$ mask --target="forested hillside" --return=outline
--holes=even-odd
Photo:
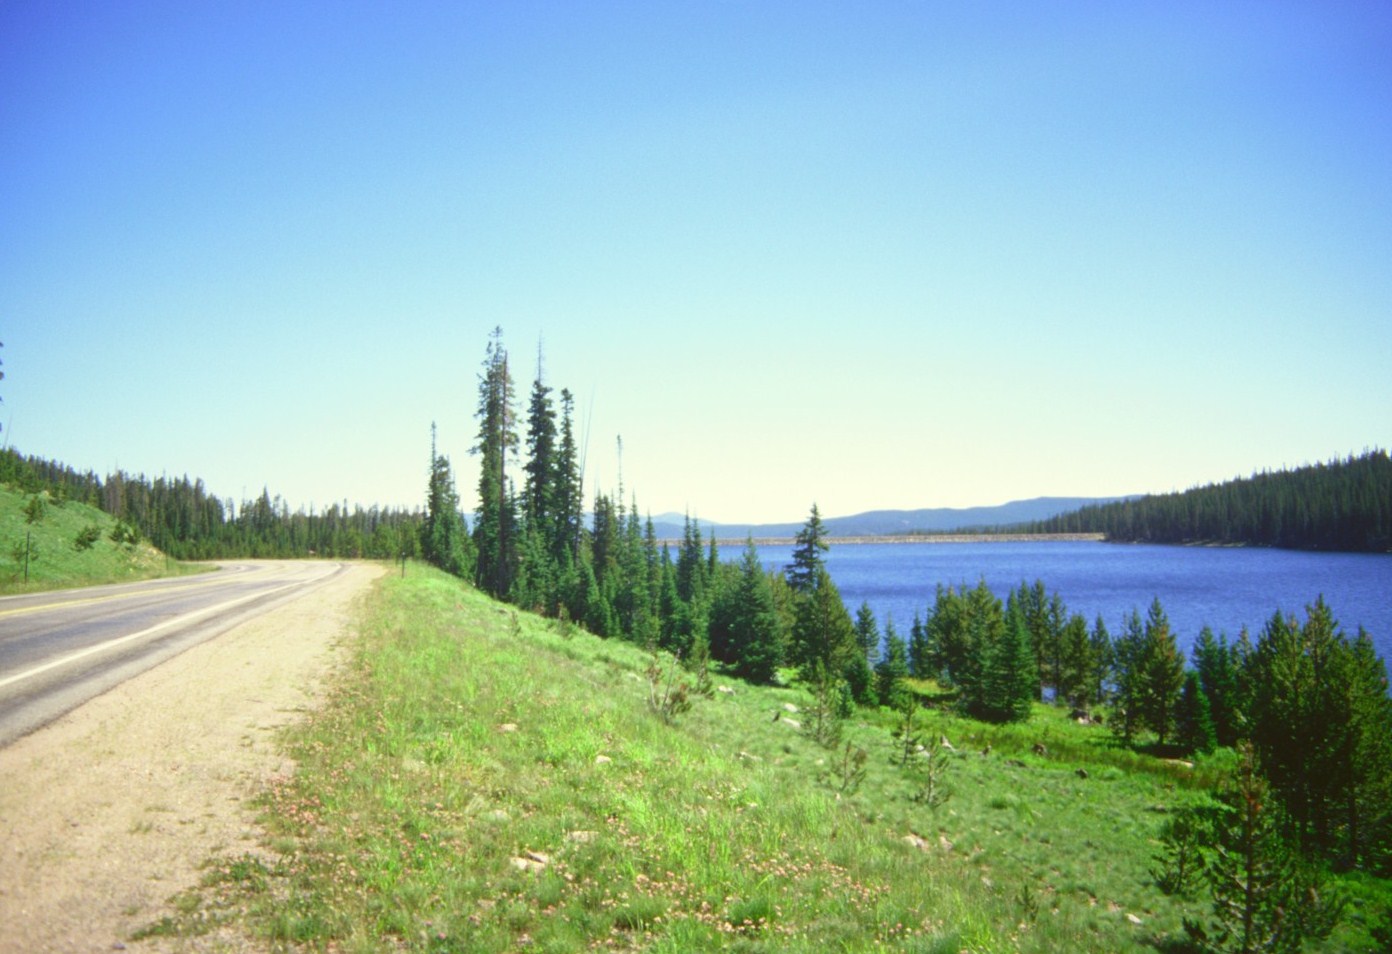
[[[358,558],[389,558],[416,553],[421,512],[334,504],[320,513],[291,512],[287,504],[264,489],[258,498],[236,504],[209,493],[200,479],[135,476],[119,472],[102,479],[92,472],[79,472],[64,464],[35,457],[25,457],[9,447],[0,453],[0,483],[30,495],[45,491],[58,501],[69,500],[91,505],[128,524],[160,550],[176,559],[325,557]]]
[[[1302,549],[1384,552],[1392,548],[1392,462],[1384,449],[1345,459],[1289,470],[1259,473],[1244,479],[1099,506],[1094,506],[1028,525],[1033,532],[1102,532],[1109,540],[1133,542],[1242,544]]]

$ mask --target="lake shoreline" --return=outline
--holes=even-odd
[[[830,546],[876,544],[960,544],[993,543],[1050,542],[1084,542],[1088,543],[1105,542],[1105,535],[1100,533],[1064,533],[1042,534],[1006,533],[993,534],[957,533],[931,534],[825,536],[825,540]],[[753,537],[755,546],[793,546],[798,541],[793,537]],[[716,537],[716,544],[720,547],[742,547],[749,538],[734,538]],[[658,541],[679,544],[679,540]]]

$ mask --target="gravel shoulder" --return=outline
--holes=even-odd
[[[169,898],[199,881],[200,865],[215,852],[235,854],[256,849],[260,836],[248,801],[270,776],[294,771],[277,751],[276,731],[309,710],[342,657],[356,602],[384,569],[359,563],[308,594],[187,651],[83,705],[56,722],[0,751],[0,952],[170,950],[168,941],[130,942],[130,934],[170,913]]]

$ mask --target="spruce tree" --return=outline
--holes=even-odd
[[[1218,745],[1234,746],[1239,738],[1242,715],[1239,709],[1238,672],[1234,653],[1228,644],[1225,636],[1215,637],[1210,627],[1204,626],[1193,648],[1193,664],[1210,709]]]
[[[692,520],[689,514],[685,516],[682,545],[679,551],[677,561],[677,586],[679,597],[690,605],[704,597],[706,569],[701,531],[698,523]]]
[[[557,535],[556,523],[560,508],[558,497],[557,475],[558,469],[556,416],[551,396],[551,388],[544,384],[542,356],[538,348],[537,375],[533,383],[528,408],[526,443],[528,458],[524,468],[526,474],[522,498],[523,517],[528,528],[535,531],[549,550]]]
[[[597,493],[593,505],[592,527],[589,538],[591,562],[596,579],[601,585],[608,586],[617,573],[619,564],[621,525],[613,499],[604,493]]]
[[[580,618],[588,631],[598,636],[605,637],[616,635],[616,627],[612,607],[594,573],[590,562],[582,560],[579,567],[581,577],[582,611]]]
[[[929,630],[917,610],[910,631],[908,650],[910,672],[916,678],[922,679],[937,678],[934,649],[929,639]]]
[[[1003,618],[999,615],[999,601],[994,599],[994,611],[982,596],[977,601],[985,620],[976,627],[981,634],[979,688],[975,690],[971,703],[974,715],[995,722],[1023,721],[1029,717],[1032,704],[1038,695],[1038,669],[1028,626],[1018,607],[1008,609]]]
[[[734,607],[729,627],[730,650],[735,674],[751,682],[765,684],[772,683],[784,658],[785,642],[782,623],[778,615],[768,577],[761,564],[751,535],[747,541],[739,565],[739,577],[735,592]]]
[[[1306,850],[1334,861],[1350,861],[1384,869],[1388,860],[1389,787],[1392,710],[1386,695],[1385,671],[1365,636],[1350,644],[1337,627],[1322,598],[1308,608],[1305,625],[1278,613],[1267,623],[1248,664],[1251,740],[1272,785]]]
[[[873,663],[876,658],[880,644],[880,635],[873,611],[867,601],[863,601],[857,611],[854,623],[857,643],[861,648],[868,661]]]
[[[675,564],[671,556],[670,548],[664,543],[660,560],[659,614],[660,622],[660,645],[668,647],[678,644],[679,639],[679,616],[684,605],[677,591]]]
[[[1157,734],[1157,743],[1163,746],[1172,733],[1175,713],[1184,678],[1184,660],[1159,600],[1155,598],[1152,603],[1146,619],[1140,662],[1140,681],[1138,702],[1144,723]]]
[[[960,690],[959,705],[969,714],[977,718],[1000,719],[996,709],[1003,698],[1005,673],[1008,664],[1002,653],[1006,623],[999,599],[993,595],[982,578],[976,588],[964,591],[959,599],[960,609],[955,625],[961,631],[945,633],[945,638],[960,644],[961,660],[952,665],[952,681]]]
[[[1191,670],[1186,673],[1175,715],[1176,739],[1179,745],[1185,752],[1203,754],[1211,753],[1217,745],[1217,734],[1210,712],[1208,696],[1203,690],[1197,673]]]
[[[1342,905],[1324,891],[1316,870],[1301,862],[1287,840],[1285,819],[1259,767],[1258,758],[1247,743],[1238,746],[1238,765],[1231,780],[1219,790],[1219,804],[1212,814],[1210,856],[1203,872],[1212,898],[1212,918],[1206,923],[1186,919],[1185,926],[1193,942],[1203,951],[1244,954],[1299,951],[1306,937],[1326,937],[1339,919]]]
[[[852,622],[838,591],[825,567],[817,567],[811,590],[798,598],[793,636],[794,661],[807,681],[811,682],[815,678],[840,680],[848,660],[859,651]]]
[[[664,648],[678,655],[684,655],[698,636],[703,639],[708,639],[710,605],[707,594],[707,564],[699,525],[688,516],[685,522],[683,540],[676,561],[676,594],[678,598],[673,624],[669,631],[669,639]]]
[[[1138,611],[1134,609],[1123,619],[1123,628],[1113,644],[1113,680],[1116,688],[1115,711],[1110,721],[1113,732],[1128,746],[1143,724],[1143,667],[1145,644],[1145,631]]]
[[[868,603],[863,601],[856,614],[854,625],[856,644],[862,650],[848,661],[844,675],[853,697],[857,704],[864,706],[872,706],[886,701],[886,697],[878,690],[876,673],[871,666],[873,656],[877,655],[881,639],[874,615]]]
[[[1095,621],[1089,637],[1091,649],[1092,669],[1088,677],[1089,705],[1102,704],[1105,700],[1108,686],[1114,664],[1113,644],[1104,620],[1100,614]]]
[[[1076,708],[1085,708],[1091,701],[1091,679],[1094,671],[1092,658],[1093,648],[1085,618],[1076,612],[1068,618],[1060,637],[1060,653],[1059,681],[1056,686],[1057,700],[1068,703]]]
[[[973,650],[969,637],[964,584],[960,593],[950,586],[946,587],[939,585],[936,590],[935,603],[925,624],[927,628],[927,644],[934,649],[934,669],[939,678],[951,686],[959,686],[969,679]]]
[[[1071,702],[1071,689],[1065,672],[1067,649],[1065,645],[1066,609],[1060,594],[1053,593],[1045,605],[1043,631],[1046,642],[1042,649],[1037,643],[1035,649],[1037,659],[1046,657],[1048,670],[1046,682],[1041,682],[1041,694],[1043,684],[1053,686],[1055,702]]]
[[[903,709],[905,704],[903,698],[908,691],[903,682],[909,674],[907,643],[898,634],[891,619],[887,619],[885,628],[884,647],[884,654],[875,668],[875,687],[879,703],[895,709]]]
[[[437,453],[435,423],[431,424],[431,467],[428,485],[426,513],[421,536],[421,549],[427,561],[449,573],[468,577],[472,572],[472,550],[459,510],[459,502],[448,458]]]
[[[851,698],[857,706],[872,707],[878,705],[882,700],[878,690],[879,682],[877,677],[878,667],[872,668],[864,656],[857,653],[850,656],[842,673],[843,682]]]
[[[1053,674],[1053,665],[1056,655],[1058,633],[1050,627],[1050,603],[1042,580],[1037,579],[1032,586],[1022,582],[1015,594],[1035,650],[1039,686],[1054,685]]]
[[[573,421],[574,402],[570,390],[562,389],[561,394],[561,418],[559,446],[554,458],[555,466],[550,479],[552,487],[552,505],[554,509],[554,535],[551,542],[552,553],[559,564],[567,556],[572,560],[579,559],[581,541],[583,534],[583,482],[581,477]]]
[[[496,597],[504,598],[509,594],[517,564],[517,549],[515,509],[507,475],[508,458],[517,451],[519,443],[516,427],[513,386],[508,367],[508,357],[502,343],[502,329],[497,327],[491,336],[479,382],[479,400],[477,414],[479,421],[478,441],[471,451],[481,456],[479,484],[479,509],[474,531],[477,560],[476,578],[479,586]]]
[[[1303,762],[1307,727],[1302,723],[1309,714],[1301,703],[1311,693],[1313,681],[1303,649],[1297,620],[1277,612],[1265,625],[1259,637],[1252,661],[1254,695],[1252,705],[1251,739],[1267,775],[1286,803],[1287,809],[1298,824],[1304,825],[1309,817],[1308,777]]]
[[[1351,776],[1343,797],[1341,816],[1345,826],[1344,863],[1369,869],[1385,877],[1392,872],[1392,699],[1388,693],[1388,679],[1384,662],[1377,654],[1367,633],[1362,629],[1351,647],[1347,675],[1351,717]]]
[[[642,525],[635,500],[627,511],[621,536],[618,582],[615,600],[615,607],[621,629],[632,639],[642,645],[658,642],[660,635],[660,628],[657,616],[656,592],[652,589]]]
[[[787,581],[794,591],[804,595],[810,593],[817,585],[818,574],[824,563],[824,555],[829,549],[824,528],[817,506],[814,502],[808,519],[797,534],[792,555],[793,562],[786,569]]]

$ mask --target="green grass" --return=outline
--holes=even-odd
[[[599,640],[494,603],[454,580],[417,566],[406,579],[385,577],[365,609],[356,657],[320,711],[285,740],[299,770],[270,784],[262,802],[274,864],[248,858],[215,860],[205,885],[156,926],[160,933],[192,933],[230,920],[281,949],[356,951],[649,950],[993,952],[1152,950],[1178,934],[1186,909],[1154,887],[1149,871],[1160,827],[1173,809],[1201,795],[1208,766],[1170,766],[1118,749],[1103,729],[1077,726],[1043,706],[1025,726],[988,727],[943,714],[929,714],[919,731],[951,740],[946,803],[933,810],[914,798],[920,785],[896,764],[890,712],[865,713],[848,724],[846,737],[869,753],[864,780],[849,794],[841,792],[840,759],[795,728],[807,696],[796,688],[759,689],[716,678],[735,692],[717,692],[669,725],[648,707],[647,655],[624,643]]]
[[[89,505],[72,501],[58,502],[45,492],[37,496],[42,502],[42,519],[29,524],[25,510],[35,495],[21,493],[0,485],[0,595],[121,582],[125,582],[198,571],[204,568],[169,560],[147,543],[130,546],[114,543],[109,536],[117,521],[111,516]],[[86,527],[99,527],[100,536],[89,549],[79,550],[74,543]],[[32,545],[26,584],[23,552],[27,533]]]

